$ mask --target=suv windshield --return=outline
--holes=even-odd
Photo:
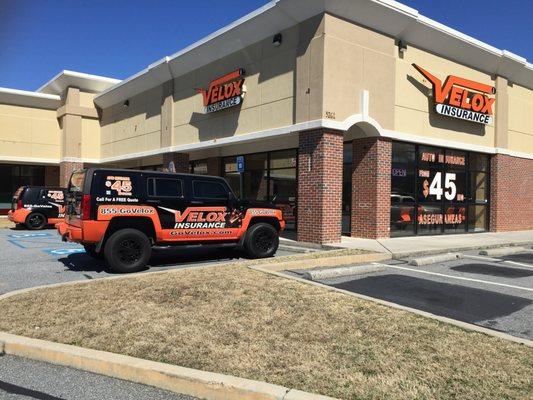
[[[70,192],[82,192],[83,190],[84,183],[86,174],[86,170],[81,170],[73,173],[70,180],[68,188]]]

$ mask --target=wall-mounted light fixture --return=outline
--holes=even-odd
[[[282,41],[282,35],[283,34],[279,33],[275,35],[274,35],[272,43],[274,47],[279,47],[281,45]]]
[[[407,49],[407,45],[404,41],[400,40],[398,42],[398,49],[400,56],[404,56],[403,55]]]
[[[129,107],[129,104],[130,106],[129,100],[125,100],[123,104],[124,109],[125,108]]]

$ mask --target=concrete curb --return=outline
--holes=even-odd
[[[520,253],[527,252],[531,252],[531,250],[524,247],[518,246],[511,246],[507,247],[501,247],[501,248],[481,250],[478,254],[485,256],[494,257],[510,255]]]
[[[364,253],[360,254],[341,256],[335,256],[333,255],[329,257],[302,259],[293,261],[285,261],[277,263],[263,264],[255,264],[258,266],[260,265],[267,270],[273,271],[294,270],[315,268],[319,267],[322,268],[344,266],[346,265],[367,263],[391,260],[391,254],[375,253]]]
[[[304,271],[302,276],[306,279],[315,280],[320,280],[346,276],[366,274],[376,272],[380,272],[386,270],[386,267],[377,265],[364,265],[346,266],[333,268],[321,269],[308,270]]]
[[[151,386],[204,399],[215,400],[239,399],[248,400],[333,400],[333,398],[292,389],[277,385],[226,375],[198,370],[111,353],[14,335],[0,332],[0,353],[23,357],[69,367]]]
[[[445,262],[459,259],[464,257],[461,253],[445,253],[443,254],[439,254],[432,256],[420,257],[410,260],[409,264],[415,266],[422,266],[441,262]]]
[[[402,252],[392,252],[391,256],[394,259],[404,260],[408,258],[426,256],[437,254],[447,253],[452,252],[461,252],[474,250],[493,249],[497,249],[503,247],[526,246],[533,245],[533,240],[526,240],[524,241],[514,241],[504,242],[496,244],[487,245],[465,246],[460,246],[452,248],[440,249],[430,249],[422,251]]]
[[[489,336],[521,344],[533,348],[533,340],[516,337],[511,335],[472,324],[437,315],[427,312],[379,299],[330,286],[317,282],[312,281],[292,275],[284,274],[275,270],[266,269],[259,266],[250,266],[249,268],[276,276],[282,278],[300,282],[304,284],[316,286],[327,290],[341,293],[364,300],[369,301],[389,307],[413,313],[445,323],[453,325],[468,331],[472,331],[485,334]]]
[[[278,249],[278,250],[282,250],[291,251],[297,253],[308,254],[317,252],[323,250],[308,248],[310,247],[302,247],[294,246],[283,244],[280,243]]]

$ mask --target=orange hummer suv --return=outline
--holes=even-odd
[[[56,225],[63,240],[81,243],[89,255],[104,258],[111,269],[118,272],[133,272],[143,269],[150,260],[152,246],[203,244],[226,246],[241,249],[251,258],[271,257],[276,253],[279,242],[279,232],[286,228],[281,210],[266,203],[251,202],[237,199],[226,181],[219,177],[131,170],[92,168],[75,171],[72,175],[67,190],[65,221]]]

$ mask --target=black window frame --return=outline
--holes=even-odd
[[[147,197],[154,198],[164,198],[183,199],[185,196],[183,179],[179,178],[169,177],[148,177],[147,180]],[[158,180],[174,180],[178,182],[181,189],[181,195],[179,196],[169,196],[157,195],[156,192],[156,181]],[[153,181],[152,188],[154,194],[150,194],[150,183],[151,179]]]
[[[418,198],[418,188],[419,172],[421,168],[424,169],[434,170],[442,172],[442,180],[447,172],[458,172],[458,167],[444,163],[433,166],[426,164],[421,166],[420,157],[420,147],[431,148],[441,152],[445,158],[448,152],[464,152],[466,155],[465,162],[465,166],[460,169],[466,174],[465,183],[465,198],[463,202],[455,201],[451,203],[456,206],[460,205],[465,207],[465,228],[457,232],[446,232],[446,223],[439,225],[438,230],[425,235],[445,234],[462,234],[488,232],[490,231],[490,206],[491,202],[490,195],[491,175],[490,177],[491,163],[491,158],[489,154],[474,152],[466,150],[449,148],[429,145],[412,143],[401,141],[394,141],[394,143],[411,144],[415,148],[414,173],[413,192],[415,196],[414,211],[414,231],[412,236],[424,235],[420,233],[420,227],[418,222],[420,202]],[[471,181],[473,172],[484,172],[487,179],[486,194],[486,200],[483,202],[471,201],[470,198]],[[486,212],[485,226],[483,231],[474,231],[470,229],[470,216],[469,214],[470,206],[482,205],[485,206]],[[480,155],[486,157],[486,170],[470,169],[470,158]],[[445,216],[446,200],[444,196],[440,200],[429,204],[440,204],[442,215]],[[400,235],[395,236],[391,230],[391,237],[403,237]],[[442,181],[440,186],[444,187],[444,181]],[[391,173],[390,180],[393,178]]]
[[[204,179],[193,179],[191,183],[191,194],[193,199],[204,200],[228,200],[233,192],[230,187],[226,184],[220,181]],[[195,183],[204,183],[215,184],[221,186],[225,190],[226,196],[222,198],[216,197],[205,197],[197,196],[195,192]]]

